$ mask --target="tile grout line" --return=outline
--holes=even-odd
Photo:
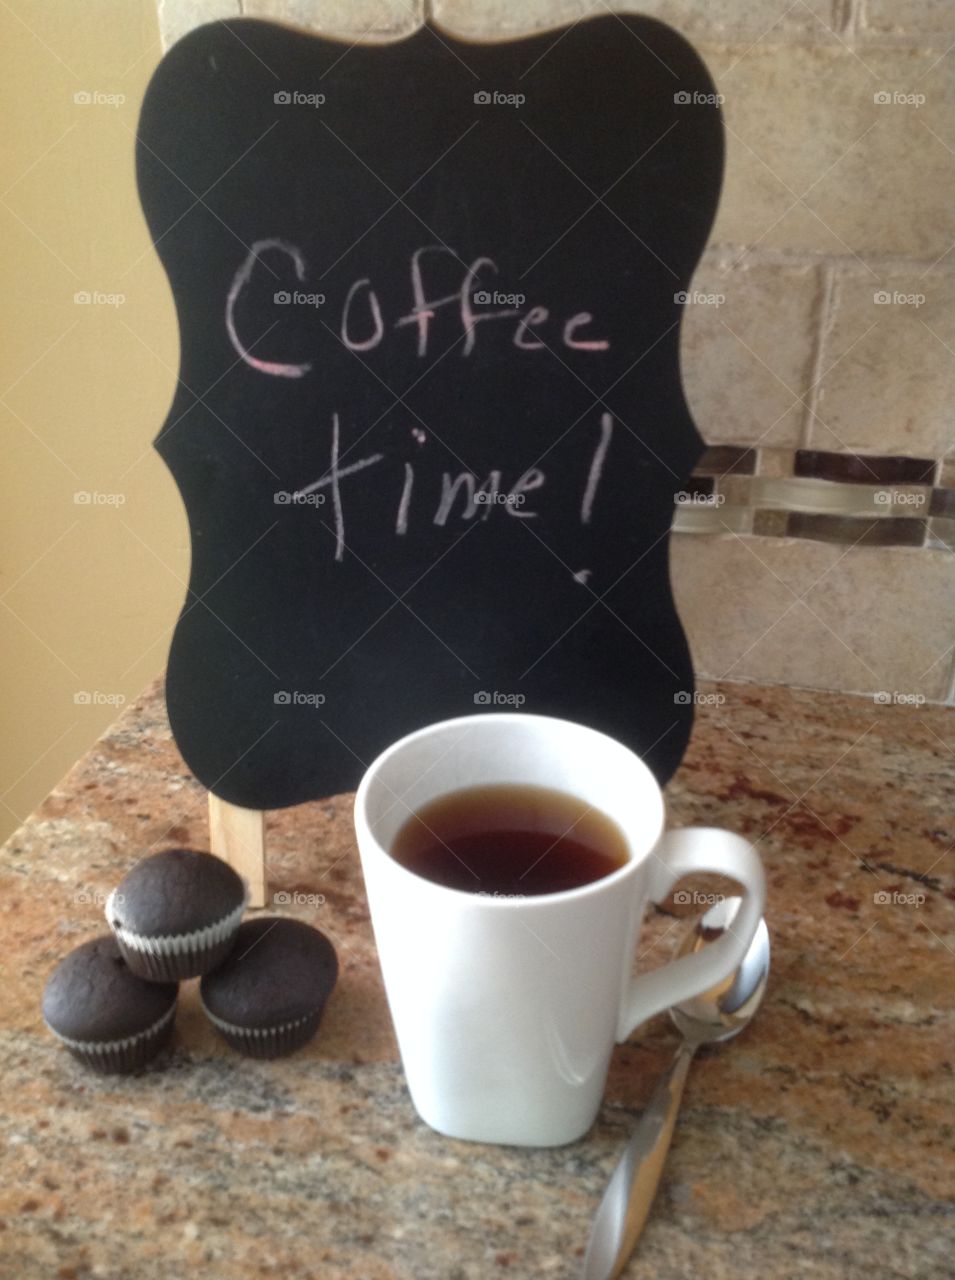
[[[841,29],[848,43],[853,47],[860,42],[860,34],[864,27],[864,16],[866,0],[838,0],[844,19]]]
[[[822,384],[825,374],[824,360],[828,337],[835,322],[835,315],[838,302],[838,288],[836,268],[826,262],[820,269],[820,285],[814,320],[813,348],[810,360],[809,376],[810,380],[808,396],[804,406],[799,448],[812,449],[813,424],[817,419],[817,413],[822,397]]]
[[[741,255],[746,255],[747,266],[751,263],[791,267],[836,266],[863,274],[858,265],[857,256],[829,249],[787,248],[768,245],[754,246],[731,240],[711,240],[701,255],[701,263],[722,266],[722,259],[733,259],[726,266],[731,268]],[[866,251],[866,260],[885,273],[924,272],[933,268],[941,275],[955,274],[955,262],[940,262],[937,257],[924,257],[881,251]]]
[[[871,704],[874,698],[873,692],[865,689],[837,687],[804,683],[797,683],[761,676],[716,675],[694,665],[694,676],[697,681],[720,685],[782,688],[797,692],[818,693],[862,700]],[[944,694],[936,698],[926,698],[924,705],[928,707],[945,707],[951,704]],[[951,693],[955,699],[955,689]]]

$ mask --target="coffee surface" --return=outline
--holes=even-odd
[[[616,821],[569,793],[543,787],[507,784],[470,787],[435,798],[408,817],[392,842],[391,853],[395,860],[412,872],[444,886],[481,895],[514,897],[535,896],[570,890],[601,879],[624,866],[628,858],[628,843]]]

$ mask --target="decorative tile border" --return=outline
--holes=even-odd
[[[939,519],[930,521],[925,546],[942,550],[955,551],[955,519]]]
[[[814,477],[825,480],[872,485],[900,484],[905,485],[932,485],[937,463],[930,459],[900,456],[866,455],[797,449],[794,456],[794,475],[804,477]]]
[[[922,546],[925,538],[925,521],[906,517],[871,519],[794,512],[787,515],[787,536],[830,542],[864,546]]]
[[[929,508],[929,515],[933,517],[955,517],[955,489],[937,488],[933,490]]]
[[[674,531],[688,533],[752,533],[759,536],[796,538],[849,545],[922,547],[955,551],[955,478],[948,463],[917,457],[855,454],[808,450],[719,445],[706,449],[686,489],[675,495]]]
[[[742,474],[753,474],[756,469],[757,451],[749,447],[718,445],[706,449],[693,474],[713,475]]]

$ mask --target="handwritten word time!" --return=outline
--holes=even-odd
[[[525,310],[515,306],[493,309],[474,305],[475,294],[482,290],[481,271],[498,272],[495,261],[482,255],[466,267],[458,291],[431,299],[426,292],[424,265],[425,255],[446,254],[456,257],[451,249],[442,245],[428,245],[413,251],[408,265],[413,303],[410,311],[388,323],[370,277],[357,278],[349,287],[338,320],[337,334],[346,349],[360,353],[372,351],[384,342],[389,327],[395,331],[407,327],[416,332],[415,350],[418,357],[427,357],[432,326],[438,312],[446,309],[456,313],[462,332],[459,339],[462,356],[468,357],[476,347],[479,324],[511,320],[513,346],[520,351],[542,350],[550,344],[542,337],[546,331],[554,343],[554,321],[548,307],[534,304]],[[238,299],[250,282],[260,256],[269,251],[282,253],[291,261],[298,282],[304,283],[307,269],[303,253],[294,245],[276,237],[254,242],[231,283],[226,302],[225,323],[232,346],[244,362],[261,373],[275,377],[302,378],[312,369],[312,362],[284,362],[264,360],[255,357],[238,332],[235,315]],[[589,332],[594,316],[583,310],[557,323],[560,346],[575,351],[595,353],[608,350],[610,342]]]
[[[551,321],[550,309],[538,304],[528,308],[474,309],[473,300],[483,270],[498,270],[491,257],[478,257],[466,269],[457,292],[430,299],[426,291],[422,261],[426,254],[454,253],[438,244],[413,251],[409,265],[413,309],[391,322],[394,330],[415,326],[415,351],[419,358],[428,354],[432,323],[440,309],[453,309],[461,327],[461,355],[468,356],[476,347],[479,323],[518,318],[512,333],[513,346],[520,351],[542,350],[547,344],[534,335]],[[506,486],[500,469],[492,469],[483,483],[469,470],[455,476],[444,472],[431,523],[445,527],[460,496],[458,516],[464,520],[487,520],[493,508],[502,507],[508,516],[521,520],[536,519],[537,511],[522,509],[528,494],[545,486],[546,475],[534,465]],[[298,282],[305,283],[306,265],[302,251],[284,240],[273,238],[256,241],[235,275],[227,296],[225,320],[229,337],[240,359],[259,372],[273,377],[302,378],[312,369],[312,362],[293,363],[262,360],[252,355],[238,334],[234,315],[240,294],[249,284],[260,256],[269,251],[281,252],[292,262]],[[386,325],[379,298],[367,276],[351,283],[340,314],[338,335],[346,348],[354,352],[372,351],[385,339]],[[345,514],[341,481],[388,460],[379,452],[342,465],[339,414],[333,413],[329,471],[291,495],[296,502],[325,487],[330,490],[335,528],[335,560],[342,561],[345,549]],[[600,415],[599,432],[581,488],[578,517],[581,524],[589,525],[613,429],[612,416],[605,412]],[[608,350],[609,341],[582,333],[593,323],[593,316],[584,310],[569,317],[560,328],[562,346],[585,353]],[[399,538],[407,532],[416,472],[411,462],[403,461],[403,480],[397,504],[394,531]],[[426,432],[414,427],[412,434],[419,445],[425,444]],[[572,576],[584,583],[591,571],[583,570]]]

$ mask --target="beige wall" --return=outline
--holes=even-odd
[[[754,479],[789,476],[797,448],[934,458],[940,515],[920,546],[850,546],[788,536],[789,525],[757,520],[759,500],[733,492],[740,476],[718,477],[734,513],[732,528],[674,537],[675,585],[699,669],[704,674],[853,689],[914,690],[935,700],[951,697],[955,631],[955,520],[944,513],[954,484],[952,414],[955,397],[955,222],[955,83],[952,72],[955,7],[931,0],[813,0],[812,6],[780,0],[649,0],[638,8],[669,20],[696,42],[726,97],[728,180],[714,238],[698,277],[700,291],[724,294],[726,306],[690,308],[684,334],[689,391],[702,432],[711,443],[757,447]],[[161,669],[188,568],[187,530],[173,482],[150,448],[172,394],[177,347],[171,300],[140,216],[133,179],[133,132],[143,88],[160,54],[154,0],[74,4],[13,0],[0,8],[6,122],[0,261],[6,339],[0,381],[8,463],[4,473],[2,574],[6,725],[0,741],[0,828],[9,828],[43,796],[114,715],[114,705],[74,702],[77,693],[128,698]],[[160,23],[166,43],[210,17],[273,16],[352,39],[396,37],[419,23],[422,6],[399,0],[160,0]],[[435,14],[445,28],[473,37],[518,34],[607,8],[556,0],[436,0]],[[811,513],[833,499],[812,481],[786,500]],[[879,290],[926,295],[925,310],[873,304]],[[79,291],[125,295],[121,305],[74,303]],[[925,95],[921,106],[875,102],[879,93]],[[124,96],[124,102],[73,102],[77,92]],[[77,491],[106,496],[101,502],[76,503]]]
[[[0,831],[7,832],[43,797],[116,714],[115,699],[133,696],[164,664],[167,633],[180,607],[189,559],[185,522],[173,482],[150,448],[174,389],[177,344],[170,296],[140,213],[134,184],[133,135],[144,86],[161,54],[154,0],[41,3],[14,0],[0,7],[0,90],[5,101],[0,214],[0,293],[3,321],[0,416],[5,454],[0,505],[4,523],[0,569],[0,643],[3,655],[3,729],[0,735]],[[73,301],[82,292],[126,296],[122,305]],[[120,496],[122,506],[74,501],[81,493]],[[73,100],[82,93],[123,96],[123,102]]]

